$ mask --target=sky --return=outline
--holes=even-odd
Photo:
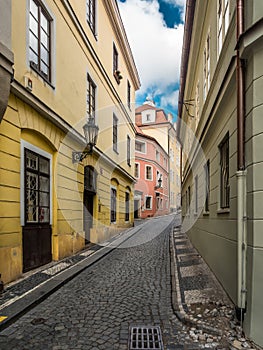
[[[121,15],[132,51],[141,82],[141,88],[136,94],[136,106],[141,105],[148,98],[155,101],[156,107],[163,108],[166,113],[172,113],[175,121],[177,117],[181,54],[183,39],[185,8],[185,0],[118,0]]]

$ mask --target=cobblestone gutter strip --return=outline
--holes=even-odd
[[[221,336],[223,332],[218,329],[207,325],[203,323],[200,319],[195,318],[188,315],[185,310],[182,302],[181,295],[179,279],[178,274],[178,267],[175,250],[173,233],[174,233],[173,227],[170,232],[170,244],[171,266],[171,273],[172,295],[172,306],[176,316],[183,323],[188,326],[194,326],[197,328],[214,335]]]

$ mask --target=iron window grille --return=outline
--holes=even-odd
[[[32,151],[25,149],[25,216],[25,223],[50,223],[50,160]]]
[[[52,19],[45,8],[40,0],[30,0],[29,32],[29,55],[30,67],[32,68],[48,82],[51,83],[51,25]]]
[[[219,146],[220,154],[220,208],[225,209],[225,208],[229,208],[230,196],[229,175],[229,134],[227,134]]]
[[[93,33],[94,34],[95,34],[96,26],[96,0],[87,0],[87,21]]]

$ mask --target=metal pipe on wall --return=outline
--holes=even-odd
[[[237,84],[237,171],[236,175],[237,181],[237,301],[236,312],[239,320],[243,321],[245,310],[246,312],[246,270],[247,248],[247,223],[246,210],[247,204],[246,197],[246,181],[245,158],[245,80],[244,63],[240,56],[239,48],[237,48],[236,78]],[[239,41],[240,37],[244,32],[244,0],[236,0],[236,15],[237,13],[236,34],[237,42]]]

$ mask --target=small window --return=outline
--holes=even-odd
[[[159,163],[160,159],[160,152],[156,150],[156,159]]]
[[[115,78],[115,79],[117,82],[119,84],[122,78],[121,74],[119,70],[119,63],[118,52],[116,47],[114,43],[113,46],[113,74]]]
[[[130,167],[131,163],[131,158],[130,156],[131,152],[131,140],[128,134],[127,136],[127,163]]]
[[[125,194],[125,221],[129,221],[129,209],[130,195],[127,191]]]
[[[129,109],[131,109],[131,86],[128,80],[127,83],[127,104]]]
[[[116,116],[115,115],[114,113],[113,118],[113,149],[117,154],[118,152],[118,120]]]
[[[145,207],[147,210],[151,210],[152,208],[152,197],[150,196],[146,196],[145,199]]]
[[[146,121],[151,121],[151,114],[146,114]]]
[[[145,153],[146,147],[145,143],[140,141],[136,140],[135,145],[135,150],[142,153]]]
[[[45,8],[40,0],[30,0],[30,7],[29,30],[29,59],[31,68],[32,68],[47,81],[51,83],[51,25],[52,19]]]
[[[205,212],[209,212],[210,193],[210,161],[208,160],[204,168],[205,176]]]
[[[152,180],[152,167],[150,166],[146,166],[146,179],[148,180]]]
[[[95,117],[96,103],[96,86],[88,73],[87,78],[87,114],[93,117]]]
[[[135,163],[135,178],[139,178],[140,177],[139,172],[139,163]]]
[[[87,0],[87,21],[93,33],[94,34],[95,34],[96,26],[96,21],[95,23],[96,15],[96,0]]]
[[[116,222],[116,217],[117,201],[117,190],[115,188],[111,188],[111,221],[112,223]]]
[[[198,177],[196,174],[195,179],[195,214],[199,213],[198,212]]]
[[[225,209],[225,208],[229,208],[230,196],[229,175],[229,134],[227,134],[219,146],[220,156],[220,208]]]

